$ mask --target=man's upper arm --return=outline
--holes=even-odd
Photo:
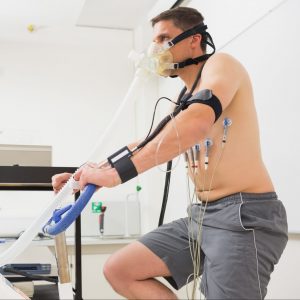
[[[215,54],[206,64],[203,70],[202,77],[201,90],[206,89],[210,89],[213,93],[220,101],[222,105],[223,110],[229,105],[239,88],[241,81],[242,73],[242,68],[238,61],[237,61],[232,57],[226,54],[220,54]]]

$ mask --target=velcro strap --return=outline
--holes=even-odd
[[[127,146],[125,146],[107,158],[107,159],[111,166],[115,168],[119,175],[122,182],[123,183],[137,176],[139,174],[138,173],[133,163],[130,158],[132,155],[132,153]]]
[[[114,165],[114,167],[118,173],[122,182],[123,183],[124,183],[137,176],[138,174],[138,173],[133,163],[130,158],[131,157],[124,157],[117,161]]]
[[[194,64],[198,65],[197,64],[208,59],[211,55],[212,54],[205,54],[196,58],[190,58],[182,62],[178,63],[177,64],[177,68],[175,69],[182,68],[183,68],[190,65]]]
[[[132,153],[127,146],[125,146],[107,158],[108,161],[113,168],[115,164],[118,160],[119,160],[124,157],[131,157],[132,155]]]
[[[207,28],[207,26],[202,23],[203,24],[199,24],[194,27],[183,32],[177,36],[171,41],[173,45],[177,44],[179,42],[184,39],[188,37],[196,34],[199,33],[205,32]]]
[[[213,94],[211,90],[205,89],[206,90],[202,90],[194,95],[194,96],[187,100],[183,108],[184,109],[185,109],[190,105],[194,103],[198,103],[207,105],[211,107],[214,111],[215,115],[215,122],[216,122],[222,113],[222,105],[219,99]]]

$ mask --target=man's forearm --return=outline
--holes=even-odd
[[[207,110],[207,108],[195,109],[196,107],[192,109],[188,109],[177,116],[174,121],[172,119],[161,132],[140,151],[133,156],[132,160],[139,174],[155,166],[161,164],[170,160],[182,153],[199,141],[200,139],[204,138],[207,131],[213,123],[211,115]]]

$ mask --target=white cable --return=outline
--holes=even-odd
[[[258,251],[256,243],[255,230],[251,228],[245,228],[242,222],[241,217],[241,208],[244,203],[242,195],[242,193],[240,193],[241,205],[240,203],[239,212],[239,220],[242,227],[245,231],[252,231],[253,235],[253,241],[255,250],[256,262],[256,270],[258,282],[258,286],[260,297],[261,300],[263,299],[262,294],[261,288],[261,284],[259,272],[258,252]]]
[[[181,152],[182,147],[181,146],[179,133],[177,128],[176,121],[172,112],[170,115],[173,127],[176,133],[176,136],[178,144],[178,153],[176,162],[174,166],[169,170],[165,170],[161,168],[159,163],[158,160],[158,152],[162,143],[164,139],[167,134],[167,132],[165,133],[159,141],[156,148],[155,155],[155,164],[158,169],[162,172],[166,173],[171,172],[176,169],[180,161]]]
[[[200,265],[201,257],[200,255],[201,249],[200,245],[201,241],[201,234],[202,227],[199,226],[198,236],[194,238],[194,235],[192,225],[193,222],[191,212],[192,206],[194,203],[194,197],[196,193],[196,181],[195,172],[193,172],[193,180],[195,185],[194,187],[193,196],[191,200],[190,201],[190,207],[189,205],[190,210],[188,214],[188,225],[189,245],[194,269],[187,279],[187,284],[190,279],[191,276],[193,276],[193,280],[192,297],[190,298],[187,288],[187,295],[188,299],[194,299],[196,290],[196,288],[198,285],[199,277]],[[202,202],[200,202],[200,209],[199,218],[201,218],[202,204]],[[203,183],[205,186],[206,171],[205,170],[204,176]],[[198,163],[198,167],[200,170],[200,160]],[[199,172],[199,176],[201,175]],[[190,191],[189,194],[190,196]],[[197,199],[196,202],[197,204]]]
[[[197,286],[201,282],[199,274],[201,266],[201,249],[202,231],[203,223],[206,210],[209,200],[209,196],[212,186],[216,170],[221,160],[224,150],[224,148],[221,141],[221,145],[218,158],[217,159],[212,173],[208,189],[206,193],[205,205],[202,213],[202,201],[200,202],[199,215],[198,223],[199,223],[198,231],[198,235],[196,241],[196,249],[192,257],[194,269],[194,272],[190,274],[187,280],[187,284],[191,276],[194,276],[194,282],[192,292],[192,299],[194,299],[195,294]],[[192,218],[190,214],[188,218],[188,223],[189,243],[191,248],[191,240],[192,238],[194,243],[193,235],[191,238],[189,229],[191,226]],[[203,182],[202,187],[202,191],[204,191],[206,182],[206,178],[208,169],[204,171]],[[187,290],[187,296],[190,300],[189,295]],[[201,298],[201,292],[200,294],[200,300]],[[199,161],[199,166],[201,165]],[[196,190],[196,185],[195,188]]]

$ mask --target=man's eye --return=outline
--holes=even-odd
[[[168,40],[168,36],[162,36],[159,38],[159,42],[163,42],[167,40]]]

